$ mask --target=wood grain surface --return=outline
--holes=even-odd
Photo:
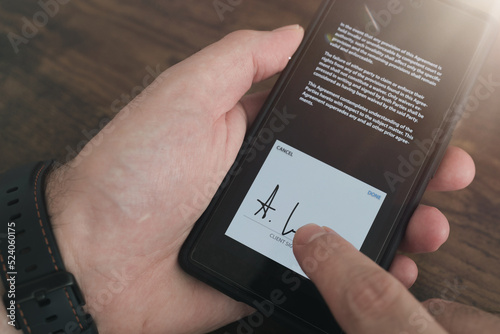
[[[219,15],[214,7],[215,0],[149,0],[63,1],[46,16],[37,1],[0,1],[0,171],[31,161],[53,157],[63,161],[73,157],[100,127],[100,123],[114,116],[121,101],[135,95],[144,88],[143,79],[152,71],[166,69],[234,30],[243,29],[267,30],[294,23],[307,25],[320,1],[287,0],[219,1],[230,5],[229,10]],[[490,97],[476,98],[478,106],[472,105],[456,132],[452,143],[465,149],[474,157],[477,167],[477,177],[470,187],[459,192],[426,194],[425,204],[439,207],[449,219],[452,231],[449,240],[437,253],[413,256],[420,269],[419,279],[411,291],[421,300],[436,297],[462,302],[493,312],[500,312],[500,117],[500,41],[497,41],[481,73],[481,79],[493,81]],[[283,327],[270,318],[263,325],[255,328],[253,333],[294,333],[293,329]],[[12,32],[25,38],[17,47],[13,47],[8,37]],[[237,323],[213,333],[237,333]],[[40,26],[30,30],[27,22],[34,22]],[[272,81],[258,87],[271,87]]]

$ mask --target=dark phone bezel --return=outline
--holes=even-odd
[[[182,247],[179,254],[179,264],[183,270],[207,284],[236,300],[251,305],[255,302],[264,302],[263,298],[258,294],[234,283],[218,273],[191,260],[191,253],[196,244],[197,240],[207,227],[205,223],[219,203],[226,189],[229,188],[240,165],[246,160],[249,149],[254,145],[257,138],[257,134],[270,116],[274,101],[279,95],[291,74],[300,63],[300,55],[309,47],[312,42],[311,36],[314,36],[321,25],[320,23],[327,14],[330,8],[335,4],[336,0],[323,0],[305,32],[303,40],[285,68],[280,75],[263,105],[257,117],[247,133],[242,147],[221,186],[217,191],[208,207],[196,222],[191,232]],[[297,330],[304,333],[326,333],[313,325],[277,306],[273,316]]]
[[[263,301],[262,293],[252,291],[229,280],[225,276],[191,259],[192,252],[200,237],[207,227],[205,223],[209,218],[223,196],[226,189],[230,186],[239,167],[246,159],[249,150],[255,143],[258,133],[271,115],[273,105],[280,95],[299,64],[305,50],[307,50],[312,42],[311,36],[315,36],[323,21],[336,0],[324,0],[310,25],[303,42],[275,85],[247,136],[244,147],[240,151],[236,160],[231,168],[227,178],[204,213],[197,221],[193,230],[184,244],[179,255],[179,261],[182,268],[187,272],[235,299],[250,304]],[[404,209],[395,220],[399,222],[392,227],[384,246],[374,260],[387,270],[391,263],[398,246],[405,232],[407,223],[419,203],[428,182],[434,174],[446,150],[456,122],[448,122],[440,136],[439,141],[432,149],[431,157],[426,160],[426,164],[419,173],[417,182],[420,186],[414,187],[403,205]],[[494,30],[492,27],[476,51],[475,56],[471,61],[463,82],[452,104],[455,108],[450,108],[447,118],[459,119],[460,110],[456,108],[460,101],[473,86],[475,77],[487,52],[487,47],[494,35]],[[306,322],[276,305],[276,316],[298,328],[310,333],[312,331],[320,333],[325,332]],[[462,7],[487,21],[492,21],[490,17],[476,10],[471,9],[464,5],[460,5],[448,0],[437,0],[458,8]]]
[[[476,51],[473,59],[471,59],[470,64],[460,88],[451,104],[446,120],[447,127],[442,128],[438,136],[437,144],[428,160],[430,161],[422,175],[416,183],[422,182],[426,185],[434,176],[444,156],[452,138],[453,133],[465,110],[464,109],[463,101],[474,87],[476,79],[491,48],[493,41],[498,36],[499,23],[494,17],[469,6],[464,3],[458,3],[451,0],[438,0],[451,6],[459,8],[470,13],[475,16],[483,19],[486,23],[486,29]],[[385,269],[388,270],[406,231],[406,226],[421,200],[426,190],[426,186],[422,186],[415,190],[413,195],[415,199],[412,203],[407,203],[407,209],[401,214],[400,219],[406,224],[400,224],[393,229],[393,233],[385,247],[381,250],[376,262]]]

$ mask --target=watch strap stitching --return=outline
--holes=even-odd
[[[38,163],[30,169],[29,165],[0,175],[0,180],[2,181],[0,197],[8,207],[15,205],[19,208],[4,210],[4,206],[0,207],[2,215],[8,220],[24,222],[20,226],[32,224],[32,230],[36,234],[26,234],[30,236],[38,234],[38,244],[41,251],[40,255],[44,254],[45,269],[41,266],[40,270],[51,271],[55,269],[52,273],[42,274],[46,276],[35,276],[26,282],[22,281],[22,286],[19,290],[23,298],[21,303],[16,303],[17,315],[16,328],[23,329],[28,334],[41,333],[39,325],[46,327],[43,323],[43,315],[32,309],[45,307],[49,304],[35,306],[38,298],[46,299],[43,294],[54,288],[49,292],[63,304],[66,299],[71,309],[71,313],[66,305],[66,311],[53,306],[48,307],[44,313],[61,312],[66,314],[61,317],[67,319],[66,328],[72,331],[77,330],[87,334],[98,333],[96,325],[90,314],[84,314],[85,300],[72,274],[65,271],[64,264],[58,252],[57,242],[51,228],[50,218],[45,208],[46,203],[44,181],[53,163],[52,160]],[[2,279],[9,279],[7,264],[7,254],[4,253],[5,245],[0,246],[0,268],[3,272]],[[18,206],[31,202],[31,219],[29,211],[25,216],[11,211],[24,209]],[[35,267],[29,271],[38,270],[36,265],[28,267],[27,263],[23,263],[25,269]],[[27,173],[31,174],[29,181],[23,177]],[[19,235],[24,235],[25,231],[22,227],[19,231]],[[4,299],[4,305],[9,300],[6,293]],[[9,283],[3,281],[7,290]],[[57,324],[48,326],[56,329]],[[26,245],[28,239],[22,239]],[[57,289],[60,289],[58,296],[56,297]],[[50,257],[48,257],[44,250],[47,250]],[[31,186],[31,192],[26,192]],[[15,196],[21,199],[11,199]],[[37,221],[40,229],[36,228]],[[39,293],[38,296],[29,294]]]
[[[19,310],[19,314],[20,314],[23,321],[26,327],[26,328],[30,334],[32,333],[31,327],[30,327],[22,309],[19,303],[18,302],[17,307]]]
[[[66,288],[64,288],[65,294],[71,307],[77,321],[80,328],[83,330],[83,326],[78,315],[74,306],[72,302],[68,292]]]
[[[45,162],[38,171],[35,179],[34,186],[34,196],[37,213],[38,218],[40,227],[42,231],[47,248],[50,255],[56,271],[59,271],[59,267],[58,267],[47,237],[46,234],[45,227],[41,218],[41,214],[39,209],[37,193],[39,184],[38,183],[41,171],[46,167]],[[68,292],[66,288],[63,289],[67,298],[70,306],[74,314],[78,324],[83,331],[83,326],[72,302]]]
[[[46,233],[43,227],[43,224],[41,220],[41,215],[39,210],[37,194],[38,180],[41,172],[45,167],[45,163],[43,163],[41,167],[38,171],[35,178],[34,185],[34,195],[35,205],[37,213],[37,216],[42,229],[42,232],[44,236],[45,242],[49,248],[50,249],[48,245],[48,240],[46,236]],[[21,316],[22,320],[24,323],[28,332],[29,333],[33,332],[32,331],[29,325],[26,317],[19,303],[17,303],[17,307],[19,310],[19,315]],[[49,249],[52,260],[57,271],[57,265],[55,264],[55,260],[52,254]],[[8,278],[8,273],[7,276]]]
[[[31,329],[19,303],[16,304],[16,305],[19,311],[19,313],[29,333],[32,333]],[[10,279],[10,275],[9,275],[1,249],[0,250],[0,260],[2,264],[2,268],[5,274],[5,276],[7,280]],[[4,288],[7,290],[7,287]]]
[[[0,261],[2,264],[2,268],[5,273],[6,278],[8,279],[9,277],[10,276],[6,273],[8,272],[7,269],[3,256],[2,251],[1,253],[1,248],[0,250]]]
[[[43,234],[45,243],[47,247],[56,271],[60,271],[57,265],[47,238],[46,233],[39,209],[37,193],[38,189],[38,182],[41,171],[45,169],[45,162],[38,171],[35,179],[34,186],[34,197],[38,220]]]

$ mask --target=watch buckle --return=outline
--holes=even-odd
[[[49,293],[60,289],[69,288],[73,291],[77,299],[79,305],[84,305],[85,301],[80,289],[74,277],[71,273],[64,271],[58,271],[33,280],[24,284],[19,285],[16,289],[16,304],[20,304],[30,300],[35,300],[39,302],[43,301]]]

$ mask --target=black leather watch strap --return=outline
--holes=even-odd
[[[7,321],[29,334],[94,334],[99,333],[91,316],[85,313],[82,306],[86,303],[72,274],[66,272],[52,229],[46,209],[45,196],[45,177],[52,166],[52,161],[33,164],[12,170],[0,175],[0,270],[3,283],[6,290],[3,301],[7,309]]]

